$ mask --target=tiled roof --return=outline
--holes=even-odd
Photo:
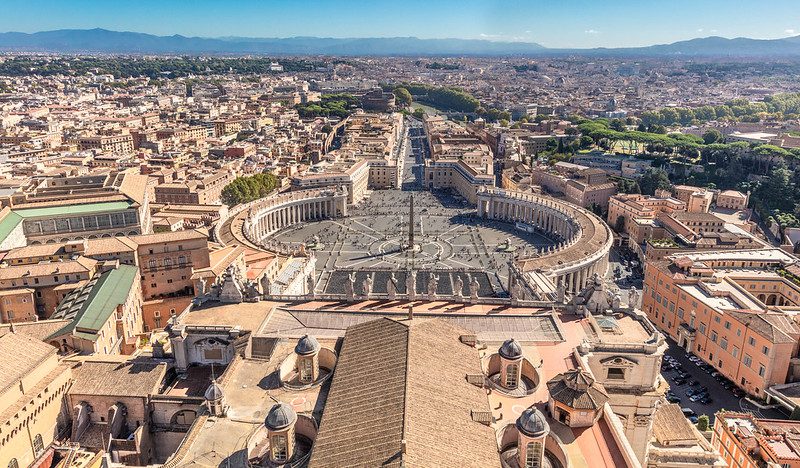
[[[9,386],[17,384],[19,380],[31,372],[42,362],[56,354],[57,350],[52,346],[41,341],[21,333],[6,333],[0,337],[0,374],[0,394],[4,392]]]
[[[586,409],[595,410],[600,408],[607,402],[609,398],[604,389],[590,377],[579,370],[573,370],[557,375],[546,383],[550,396],[555,400],[573,409]]]
[[[481,373],[477,351],[459,341],[462,330],[442,320],[400,322],[385,318],[352,326],[347,330],[309,466],[313,468],[328,467],[425,466],[494,467],[500,466],[494,430],[471,419],[471,411],[489,412],[485,391],[466,382],[467,373]]]
[[[73,395],[129,396],[138,397],[145,397],[156,392],[166,372],[166,364],[147,360],[116,361],[112,360],[86,360],[77,371],[75,381],[69,393]]]
[[[666,445],[676,442],[691,440],[696,440],[696,436],[689,423],[678,404],[668,403],[659,406],[656,410],[653,425],[653,434],[659,444]]]

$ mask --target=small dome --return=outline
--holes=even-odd
[[[513,360],[518,359],[522,357],[522,350],[520,344],[516,340],[512,338],[504,342],[499,349],[499,354],[504,358]]]
[[[295,353],[301,355],[308,355],[313,354],[319,351],[320,345],[318,341],[312,336],[308,335],[304,335],[298,342],[295,348]]]
[[[224,395],[223,391],[220,385],[214,379],[211,384],[206,391],[204,395],[205,399],[209,401],[215,401],[221,399]]]
[[[291,406],[286,403],[282,402],[274,405],[270,410],[265,420],[265,425],[268,429],[275,430],[280,430],[285,428],[294,423],[297,419],[297,415]]]
[[[539,409],[534,406],[531,406],[522,413],[516,422],[516,428],[528,437],[540,437],[549,433],[550,429],[545,417]]]

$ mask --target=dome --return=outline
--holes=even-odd
[[[512,338],[504,342],[499,349],[499,354],[504,358],[514,360],[522,358],[522,351],[521,347],[517,341]]]
[[[549,433],[550,429],[545,417],[539,409],[534,406],[531,406],[522,413],[516,422],[516,427],[525,435],[529,437],[540,437]]]
[[[301,355],[308,355],[313,354],[319,351],[320,345],[316,339],[312,336],[308,335],[304,335],[298,342],[295,348],[295,353]]]
[[[274,405],[270,410],[265,420],[265,425],[268,429],[275,430],[280,430],[285,428],[294,423],[297,419],[297,415],[291,406],[286,403],[282,402]]]
[[[222,388],[216,381],[217,380],[212,380],[211,384],[206,391],[204,395],[205,399],[209,401],[215,401],[221,399],[224,395]]]

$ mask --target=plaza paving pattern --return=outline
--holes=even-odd
[[[448,193],[410,190],[382,190],[372,192],[367,198],[351,208],[348,217],[294,225],[276,233],[266,242],[270,247],[285,246],[297,247],[301,244],[316,244],[317,268],[317,292],[343,293],[349,273],[356,270],[356,292],[361,292],[361,284],[368,274],[373,278],[373,292],[385,292],[386,282],[394,270],[402,295],[405,291],[405,272],[413,269],[417,271],[417,293],[427,292],[428,274],[433,271],[439,278],[437,293],[451,295],[456,274],[462,277],[465,287],[463,293],[469,295],[467,272],[476,277],[480,285],[479,296],[505,295],[504,286],[507,281],[508,263],[516,253],[532,253],[555,242],[543,235],[518,231],[513,224],[475,218],[475,207]],[[413,192],[415,208],[415,243],[420,246],[416,254],[404,249],[408,238],[409,201]],[[508,240],[513,251],[501,250]]]

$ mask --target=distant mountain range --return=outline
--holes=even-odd
[[[800,56],[800,36],[781,39],[764,40],[744,38],[727,39],[720,37],[699,38],[667,44],[630,48],[553,49],[534,43],[460,39],[421,39],[413,37],[373,38],[322,38],[316,37],[260,38],[235,37],[215,38],[187,37],[179,35],[159,36],[144,33],[111,31],[99,28],[86,30],[68,29],[30,33],[9,32],[0,34],[0,51],[80,53],[159,54],[234,54],[283,55],[517,55],[531,56],[573,54],[584,55],[675,56],[774,57],[783,56]]]

